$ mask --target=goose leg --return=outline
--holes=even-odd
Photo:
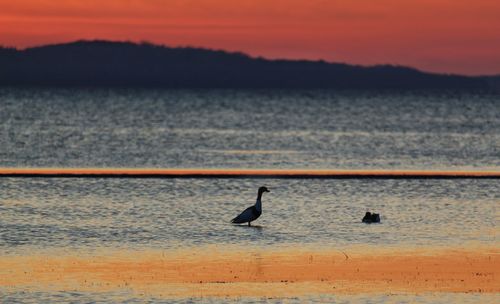
[[[251,222],[249,220],[248,225],[250,228],[251,226]]]

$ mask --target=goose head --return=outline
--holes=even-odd
[[[263,186],[258,189],[258,194],[261,195],[263,194],[261,193],[267,192],[271,192],[267,189],[268,188]]]

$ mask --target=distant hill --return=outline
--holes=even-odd
[[[498,77],[472,77],[426,73],[407,67],[385,65],[366,67],[320,61],[292,60],[271,60],[250,57],[244,54],[195,48],[173,48],[145,43],[141,44],[125,42],[95,41],[79,41],[70,43],[36,47],[23,50],[0,48],[0,86],[86,86],[109,87],[152,87],[175,88],[325,88],[358,89],[485,89],[498,86]]]

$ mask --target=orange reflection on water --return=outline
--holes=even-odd
[[[332,177],[341,176],[364,177],[368,176],[377,177],[434,177],[438,176],[447,177],[500,177],[500,171],[490,170],[376,170],[354,170],[332,169],[217,169],[163,168],[0,168],[0,176],[5,175],[31,175],[35,176],[39,175],[46,176],[71,175],[90,176],[132,176],[136,177],[147,176],[160,176],[171,177],[194,176],[204,177],[219,176],[264,176],[287,177]]]
[[[255,250],[248,252],[241,249],[221,251],[210,248],[194,248],[196,249],[171,252],[153,251],[109,251],[98,254],[77,254],[73,255],[49,254],[16,256],[12,255],[0,257],[0,287],[12,289],[92,291],[96,292],[126,289],[140,294],[169,297],[217,296],[268,296],[272,297],[297,296],[311,294],[399,292],[419,293],[426,292],[500,292],[500,249],[490,248],[473,251],[448,249],[421,251],[398,250],[394,251],[377,251],[372,248],[343,252],[336,250],[306,250],[298,252],[293,250]]]

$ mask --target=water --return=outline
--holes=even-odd
[[[72,303],[76,302],[85,303],[95,303],[95,298],[99,299],[98,303],[114,303],[118,302],[133,303],[235,303],[233,302],[250,304],[255,303],[325,303],[340,304],[355,303],[367,303],[374,304],[393,303],[397,304],[408,303],[417,303],[421,304],[430,303],[436,304],[461,303],[467,304],[484,303],[498,303],[499,296],[495,295],[479,294],[466,294],[442,293],[438,295],[434,294],[427,294],[410,296],[402,294],[374,295],[370,294],[351,296],[340,295],[318,296],[311,296],[300,298],[295,297],[285,298],[239,298],[235,299],[229,298],[200,298],[176,299],[150,298],[146,300],[142,297],[135,297],[125,293],[85,293],[73,292],[69,293],[57,292],[53,293],[39,292],[19,292],[8,295],[4,300],[9,303]]]
[[[144,247],[162,249],[174,249],[186,246],[211,245],[237,245],[250,248],[297,245],[317,245],[341,248],[351,245],[371,244],[381,246],[458,246],[469,243],[495,244],[496,210],[500,197],[497,180],[296,180],[274,179],[33,179],[3,178],[2,185],[0,248],[4,251],[20,252],[48,248],[88,249],[102,247],[131,249]],[[255,202],[257,188],[265,184],[271,191],[263,196],[263,215],[256,223],[263,229],[247,229],[229,225],[229,221],[241,211]],[[365,225],[359,222],[367,209],[382,213],[382,224]]]
[[[181,168],[442,169],[500,170],[500,96],[482,93],[376,92],[363,93],[322,91],[213,91],[0,89],[0,167],[158,167]],[[377,246],[381,248],[434,247],[450,248],[476,246],[498,247],[497,234],[500,188],[496,179],[439,180],[435,179],[402,180],[240,179],[82,179],[0,178],[0,255],[21,255],[58,250],[69,252],[90,252],[97,249],[128,250],[165,250],[211,246],[270,249],[285,247],[331,248],[344,249],[359,245]],[[97,302],[131,301],[170,302],[174,300],[139,296],[132,293],[13,290],[0,287],[0,300],[8,302]],[[427,295],[349,295],[267,299],[239,299],[251,302],[414,302],[431,303],[447,298],[451,302],[497,302],[497,295],[440,293]],[[229,220],[255,201],[257,187],[265,185],[272,191],[263,197],[263,215],[254,224],[261,227],[254,229],[229,225]],[[359,222],[367,210],[381,213],[382,223],[367,225]],[[230,300],[193,297],[175,300],[215,302]]]
[[[419,169],[499,169],[500,164],[500,95],[469,93],[338,93],[332,91],[236,91],[74,90],[0,89],[0,166],[49,167],[107,167],[254,168]]]

